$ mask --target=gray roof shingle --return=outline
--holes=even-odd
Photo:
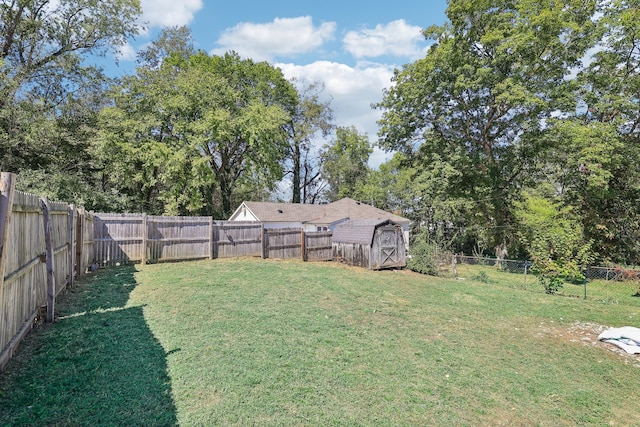
[[[386,219],[384,220],[349,220],[337,225],[333,232],[332,238],[332,242],[341,243],[352,243],[368,245],[372,245],[375,230],[378,226],[389,223],[394,223],[391,221]]]

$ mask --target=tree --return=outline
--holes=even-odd
[[[338,127],[336,131],[336,137],[332,144],[324,146],[321,156],[323,177],[330,186],[324,195],[330,200],[336,200],[341,198],[354,196],[358,186],[365,181],[369,173],[368,162],[369,156],[373,151],[367,136],[359,133],[355,127]]]
[[[579,72],[573,86],[572,98],[565,107],[563,117],[548,122],[552,130],[549,134],[554,147],[546,162],[554,173],[549,178],[561,191],[564,204],[573,208],[580,216],[586,239],[591,240],[601,262],[638,263],[640,258],[640,205],[637,198],[640,191],[640,106],[638,99],[640,84],[640,13],[635,3],[621,0],[601,2],[597,24],[596,48],[587,67]]]
[[[323,86],[319,83],[313,83],[299,89],[299,100],[293,111],[290,123],[286,127],[290,142],[290,148],[292,191],[292,203],[313,203],[320,192],[320,166],[316,163],[318,159],[313,157],[313,147],[312,140],[319,133],[325,137],[333,130],[333,112],[328,102],[320,101],[320,96]]]
[[[287,136],[283,129],[291,117],[289,113],[297,103],[297,92],[279,71],[268,64],[244,60],[234,53],[215,57],[199,52],[185,59],[182,54],[170,55],[158,66],[143,66],[114,93],[115,107],[105,109],[102,115],[103,156],[111,160],[110,175],[113,184],[127,183],[129,194],[141,194],[140,207],[148,212],[182,213],[203,212],[227,217],[244,195],[272,188],[283,175],[283,163],[287,153]]]
[[[389,150],[400,150],[424,170],[437,169],[455,171],[447,174],[445,193],[453,200],[467,200],[472,202],[466,215],[467,226],[480,226],[486,232],[478,237],[483,244],[495,247],[513,242],[513,208],[522,188],[528,184],[532,169],[538,166],[536,160],[543,148],[540,136],[545,130],[545,120],[549,119],[568,90],[566,79],[589,46],[596,1],[488,1],[452,0],[447,10],[450,23],[425,29],[424,36],[435,41],[425,57],[395,72],[394,85],[388,90],[378,107],[384,110],[379,137],[380,146]]]
[[[107,0],[103,1],[77,0],[54,2],[47,0],[4,0],[0,5],[0,141],[3,148],[0,152],[0,169],[18,171],[43,168],[50,162],[51,139],[56,133],[56,123],[66,102],[73,101],[85,85],[94,85],[96,81],[104,81],[101,71],[83,64],[83,55],[101,55],[124,44],[129,36],[136,34],[139,28],[136,21],[141,11],[138,0]]]

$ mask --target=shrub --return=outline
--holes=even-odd
[[[452,254],[447,251],[441,249],[438,245],[429,243],[422,241],[418,241],[411,249],[411,256],[407,263],[407,267],[411,270],[422,274],[426,274],[436,276],[440,275],[438,266],[445,263],[450,265]]]
[[[480,271],[477,275],[473,276],[472,279],[483,283],[490,283],[490,280],[486,272],[484,271]]]
[[[575,262],[567,261],[562,261],[547,259],[536,259],[532,269],[533,273],[536,274],[539,280],[544,287],[547,294],[556,294],[561,290],[565,281],[576,283],[581,283],[584,279],[584,275],[580,272],[580,268]]]

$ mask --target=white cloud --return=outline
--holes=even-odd
[[[378,24],[374,29],[362,29],[358,31],[351,31],[347,33],[343,39],[344,46],[347,51],[357,58],[368,58],[379,57],[385,55],[390,55],[413,58],[419,58],[424,54],[425,48],[420,45],[424,38],[421,33],[421,27],[409,25],[403,19],[389,22],[387,25]]]
[[[128,43],[125,44],[125,45],[118,47],[118,51],[115,55],[115,58],[120,61],[132,61],[136,59],[136,50]]]
[[[289,56],[308,52],[319,47],[326,41],[332,39],[336,30],[336,24],[332,22],[322,23],[319,27],[315,27],[310,16],[293,18],[275,18],[273,22],[259,24],[253,23],[241,23],[225,31],[216,43],[221,47],[214,50],[213,54],[220,54],[229,50],[234,50],[244,57],[249,57],[255,60],[271,60],[275,57],[282,56]]]
[[[382,101],[383,89],[390,86],[394,67],[389,65],[371,63],[361,64],[354,67],[334,62],[320,61],[311,64],[302,66],[293,64],[277,64],[287,78],[295,77],[302,82],[323,82],[325,86],[324,96],[331,99],[331,105],[334,110],[337,126],[355,126],[358,131],[367,134],[372,143],[376,142],[378,129],[377,120],[381,117],[382,111],[372,109],[370,105]],[[370,159],[369,166],[376,167],[391,156],[376,149]]]
[[[141,0],[141,5],[143,13],[142,20],[151,27],[176,26],[187,25],[193,20],[195,13],[199,11],[203,6],[203,0]]]

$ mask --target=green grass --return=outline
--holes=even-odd
[[[544,292],[544,288],[533,274],[528,273],[525,278],[524,273],[514,273],[502,270],[494,266],[462,264],[457,264],[456,269],[456,276],[460,279],[469,280],[502,286],[512,289],[521,289],[536,292]],[[629,305],[640,307],[640,283],[636,281],[617,281],[600,279],[602,280],[588,280],[586,286],[586,298],[590,301]],[[566,282],[557,294],[561,296],[585,299],[585,288],[584,283],[572,283]]]
[[[403,271],[373,272],[332,263],[242,259],[148,265],[143,267],[103,271],[70,291],[58,305],[60,317],[55,325],[40,327],[26,339],[0,379],[0,425],[442,425],[640,425],[637,407],[637,386],[640,382],[640,359],[611,352],[610,346],[596,342],[598,326],[640,325],[639,307],[601,304],[576,298],[560,298],[518,289],[519,283],[503,286],[487,273],[489,281],[439,279]]]

